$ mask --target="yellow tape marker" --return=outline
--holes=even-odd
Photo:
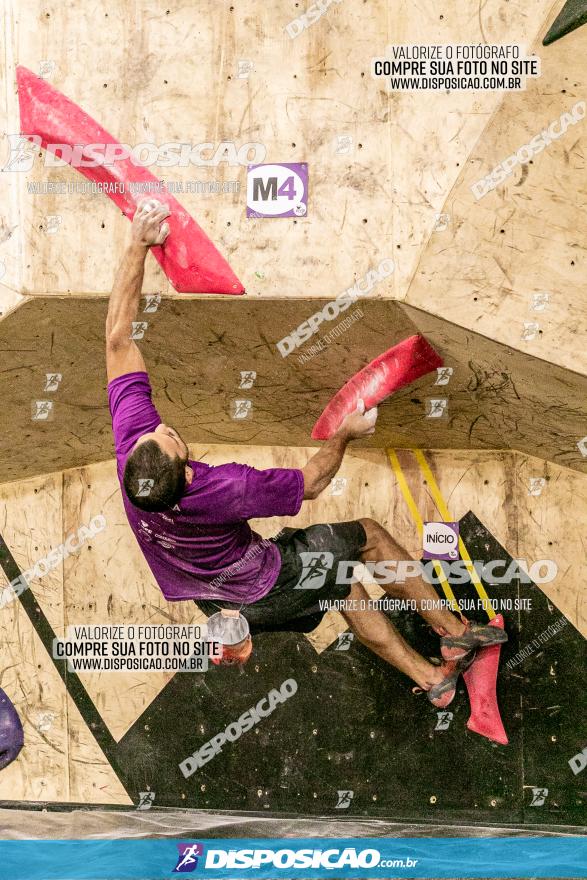
[[[403,496],[421,536],[423,532],[423,522],[400,465],[396,452],[392,449],[388,449],[387,453],[393,470],[401,490]],[[434,560],[434,566],[435,572],[446,598],[452,602],[454,610],[458,612],[458,604],[455,596],[447,580],[442,567],[438,561]]]
[[[414,448],[412,451],[418,463],[429,488],[432,498],[438,510],[444,521],[454,521],[442,496],[433,474],[422,451]],[[461,557],[467,564],[467,568],[472,581],[483,604],[484,609],[491,621],[496,615],[490,599],[480,579],[466,547],[459,536],[459,549]]]

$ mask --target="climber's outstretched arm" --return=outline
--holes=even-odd
[[[110,298],[106,326],[106,350],[107,372],[109,382],[121,375],[137,371],[146,371],[144,360],[138,347],[131,337],[132,323],[138,312],[143,280],[145,259],[149,247],[162,244],[169,233],[168,225],[164,222],[169,213],[167,207],[151,199],[140,204],[132,221],[130,241],[126,248],[116,276]]]

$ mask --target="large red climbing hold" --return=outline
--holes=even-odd
[[[132,219],[139,201],[149,194],[167,204],[172,214],[168,219],[170,234],[164,245],[150,249],[177,292],[243,294],[244,288],[228,264],[198,224],[171,194],[157,195],[158,180],[148,169],[131,161],[131,150],[117,141],[75,103],[25,67],[18,66],[17,77],[22,134],[70,164],[91,181],[103,184],[113,184],[106,193],[128,218]],[[139,184],[134,193],[128,184]],[[54,145],[65,145],[60,149]]]
[[[376,406],[391,394],[442,365],[443,361],[423,336],[415,335],[404,340],[379,356],[352,377],[334,396],[328,404],[313,428],[312,439],[325,440],[330,438],[340,426],[344,418],[356,409],[359,400],[363,399],[366,410]]]
[[[468,729],[495,742],[505,745],[509,742],[501,717],[497,701],[496,687],[501,645],[494,645],[479,650],[473,663],[463,676],[468,692],[471,708],[471,714],[467,724]],[[497,615],[491,620],[489,625],[504,628],[504,620],[502,615]]]

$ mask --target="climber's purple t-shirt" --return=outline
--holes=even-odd
[[[122,482],[126,458],[140,436],[155,429],[162,422],[152,402],[149,379],[145,372],[132,372],[109,382],[108,395],[113,427],[119,479],[128,520],[157,582],[168,601],[192,598],[223,599],[240,603],[253,603],[266,594],[275,583],[280,569],[280,555],[277,547],[252,531],[247,522],[249,518],[294,515],[299,511],[303,498],[304,484],[302,471],[294,469],[270,469],[261,471],[249,466],[233,463],[216,466],[189,460],[195,477],[174,509],[163,513],[149,513],[136,508],[127,498]]]

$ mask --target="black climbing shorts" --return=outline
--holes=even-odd
[[[294,631],[307,632],[318,626],[327,609],[321,610],[320,603],[347,598],[351,588],[352,566],[343,563],[359,563],[367,538],[363,525],[358,520],[331,524],[319,524],[303,528],[284,528],[273,540],[281,554],[281,568],[275,584],[267,594],[253,604],[241,606],[231,602],[197,600],[198,607],[209,616],[217,611],[219,607],[238,608],[247,619],[252,633],[266,631]],[[337,583],[340,562],[340,577]]]

